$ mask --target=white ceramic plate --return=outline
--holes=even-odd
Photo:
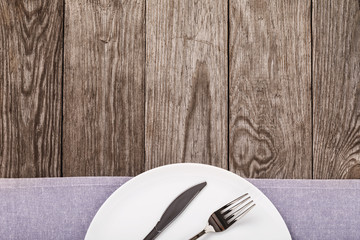
[[[253,185],[237,175],[223,169],[203,164],[184,163],[168,165],[150,170],[137,176],[126,183],[113,193],[100,208],[89,227],[85,240],[142,240],[155,225],[168,205],[182,192],[192,186],[203,181],[207,181],[207,185],[178,217],[158,236],[157,240],[186,240],[196,234],[204,228],[211,213],[220,207],[244,193],[248,192],[257,204],[247,215],[224,232],[207,234],[201,239],[208,240],[224,239],[229,240],[249,239],[256,240],[289,240],[291,237],[286,225],[277,210],[266,196]]]

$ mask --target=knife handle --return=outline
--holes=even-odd
[[[157,230],[156,225],[151,231],[144,239],[145,240],[151,240],[155,239],[160,232],[160,231]]]

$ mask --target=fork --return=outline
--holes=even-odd
[[[208,224],[203,230],[189,240],[195,240],[199,238],[205,234],[211,232],[220,232],[225,230],[236,222],[245,215],[256,205],[251,198],[247,192],[245,194],[237,198],[223,206],[213,213],[211,215],[208,220]]]

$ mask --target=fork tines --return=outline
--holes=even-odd
[[[218,210],[216,211],[221,214],[228,224],[230,226],[245,215],[256,205],[249,195],[250,194],[246,193],[235,199],[224,206]]]
[[[203,230],[189,240],[195,240],[199,238],[205,234],[211,232],[221,232],[225,230],[238,220],[247,214],[255,205],[254,201],[251,198],[248,193],[247,193],[237,198],[220,208],[218,210],[211,214],[208,220],[208,224]]]

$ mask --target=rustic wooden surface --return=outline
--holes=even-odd
[[[230,138],[230,169],[239,174],[246,177],[277,178],[311,178],[311,166],[312,162],[311,149],[311,54],[310,15],[310,1],[297,0],[293,1],[278,0],[274,1],[264,1],[230,0],[230,36],[229,40],[230,112],[229,130]]]
[[[324,1],[314,0],[313,9],[313,51],[314,61],[313,95],[314,143],[313,148],[314,154],[314,178],[360,178],[360,80],[360,2],[356,0],[332,1]]]
[[[146,153],[145,165],[146,169],[170,163],[187,162],[205,163],[227,168],[227,49],[227,3],[223,1],[213,1],[209,0],[201,1],[187,0],[181,1],[151,0],[147,1],[146,12],[146,123],[145,145]]]
[[[45,1],[16,1],[0,0],[0,140],[0,177],[53,177],[61,175],[61,87],[62,69],[63,17],[63,0]]]
[[[20,0],[14,1],[0,0],[0,177],[23,177],[109,175],[136,175],[150,168],[177,162],[196,162],[216,165],[246,177],[279,178],[360,178],[360,106],[360,0],[273,0],[231,0],[227,1],[195,0],[168,1],[164,0]]]
[[[136,175],[144,170],[144,90],[145,56],[145,1],[141,0],[122,1],[70,0],[66,2],[65,21],[65,40],[64,98],[63,151],[63,176],[90,175]]]

